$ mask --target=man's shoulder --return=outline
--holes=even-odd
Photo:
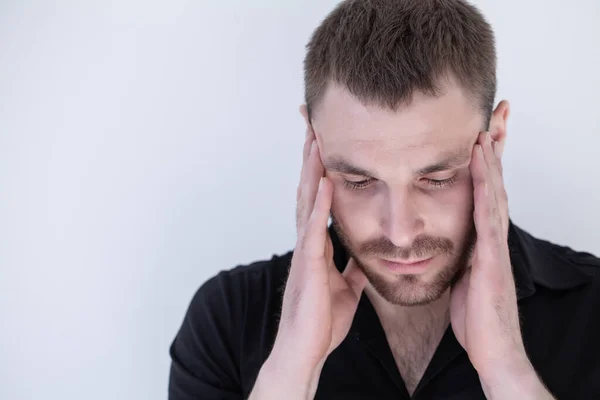
[[[525,265],[534,287],[533,293],[520,303],[521,328],[528,356],[539,375],[553,393],[571,398],[589,398],[591,388],[598,388],[598,380],[593,371],[600,371],[600,341],[600,318],[600,259],[592,253],[575,249],[567,245],[555,243],[549,240],[537,238],[521,230],[514,230],[517,245],[514,256]],[[570,376],[565,376],[564,371],[571,371]],[[580,396],[585,392],[588,397]],[[521,278],[526,282],[528,278]],[[527,288],[527,284],[521,286]]]
[[[600,258],[589,252],[578,250],[566,245],[556,243],[552,241],[536,237],[516,226],[513,231],[518,245],[512,248],[518,255],[518,259],[524,263],[531,277],[536,284],[552,289],[562,290],[580,287],[592,283],[599,284],[600,278]]]
[[[589,252],[580,250],[576,250],[570,247],[546,241],[542,241],[543,245],[549,249],[560,259],[564,262],[571,264],[574,267],[580,269],[590,275],[595,276],[600,276],[600,258],[597,256]]]
[[[549,256],[557,262],[585,273],[593,277],[596,276],[600,276],[600,257],[587,251],[577,250],[572,247],[547,240],[538,238],[534,238],[537,249],[544,252],[547,252]]]
[[[270,259],[262,259],[243,264],[239,264],[227,269],[222,270],[210,277],[201,287],[201,289],[211,291],[218,290],[222,290],[224,285],[247,290],[258,290],[260,286],[263,289],[272,286],[278,287],[280,284],[284,284],[288,274],[293,252],[291,251],[281,254],[273,254]]]
[[[208,313],[211,318],[229,318],[233,320],[243,319],[249,314],[261,313],[265,308],[277,309],[281,301],[293,252],[289,252],[282,254],[275,254],[269,259],[258,260],[244,264],[239,264],[228,269],[221,270],[204,281],[197,290],[193,297],[188,312],[193,314],[200,313],[204,316]]]
[[[282,254],[273,254],[270,259],[263,259],[244,264],[239,264],[227,270],[221,271],[232,278],[230,279],[242,279],[246,276],[250,275],[255,276],[275,276],[286,275],[288,271],[291,262],[293,251],[291,250]]]
[[[172,388],[194,387],[198,394],[206,392],[207,389],[228,388],[229,392],[248,393],[254,378],[267,356],[276,332],[283,290],[288,273],[292,252],[280,255],[274,255],[269,259],[260,260],[223,270],[213,275],[201,284],[192,298],[181,326],[170,348],[171,357],[173,361],[171,383]],[[217,399],[217,394],[205,395]]]

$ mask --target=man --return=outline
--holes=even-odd
[[[169,395],[172,400],[195,399],[585,399],[600,398],[600,259],[534,238],[509,220],[502,174],[502,153],[507,133],[508,103],[502,100],[494,109],[496,60],[493,33],[483,16],[464,0],[349,0],[342,2],[320,25],[310,40],[305,61],[306,105],[300,108],[307,125],[303,167],[298,189],[297,224],[298,241],[293,252],[219,273],[200,288],[171,347],[172,364]]]

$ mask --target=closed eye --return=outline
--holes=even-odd
[[[371,178],[359,181],[352,181],[345,179],[343,181],[345,187],[354,190],[359,190],[367,188],[375,179]]]
[[[425,178],[424,179],[427,183],[435,188],[440,188],[453,185],[454,184],[456,180],[456,176],[452,176],[451,178],[445,179],[440,180]]]
[[[446,179],[437,179],[425,178],[421,179],[428,185],[436,189],[440,188],[449,187],[453,185],[456,181],[456,175]],[[352,181],[347,179],[343,179],[343,183],[346,188],[353,190],[361,190],[365,189],[371,185],[377,179],[371,178],[358,181]]]

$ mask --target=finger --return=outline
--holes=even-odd
[[[495,198],[497,194],[498,185],[497,178],[498,177],[497,170],[497,159],[494,153],[492,146],[493,141],[489,132],[483,132],[480,137],[480,144],[483,151],[483,154],[486,166],[486,174],[487,178],[491,183],[493,188],[492,193]]]
[[[502,158],[504,143],[502,142],[494,141],[492,146],[494,151],[494,153],[497,159],[497,164],[500,174],[500,176],[503,176],[503,171]]]
[[[310,153],[312,146],[312,144],[315,139],[311,128],[307,127],[306,135],[304,144],[303,149],[303,155],[301,171],[299,183],[297,190],[297,195],[296,200],[298,201],[301,195],[301,185]]]
[[[502,151],[503,153],[503,143],[495,141],[493,143],[493,149],[494,155],[496,159],[497,173],[497,180],[498,184],[496,196],[500,207],[502,220],[505,231],[506,236],[508,236],[509,220],[509,210],[508,197],[503,174]]]
[[[308,171],[310,168],[310,164],[315,155],[316,149],[316,141],[312,139],[308,157],[305,163],[303,164],[301,176],[297,191],[296,221],[297,232],[300,236],[301,231],[306,223],[307,216],[312,210],[313,205],[309,203],[307,196],[307,190],[309,183],[306,175],[310,175]]]
[[[473,181],[474,193],[474,218],[477,235],[477,259],[487,265],[486,261],[495,259],[499,256],[499,252],[502,235],[502,230],[499,215],[497,202],[493,193],[493,189],[488,167],[485,161],[482,147],[480,144],[476,144],[473,149],[473,156],[471,164],[471,173]]]
[[[495,142],[492,139],[490,133],[485,133],[482,146],[488,172],[489,179],[491,180],[493,188],[493,192],[498,208],[498,214],[503,232],[507,232],[508,228],[508,202],[503,180],[500,170],[500,161],[496,154],[493,146]]]
[[[312,148],[309,157],[301,186],[301,197],[300,202],[304,204],[301,216],[301,224],[305,224],[313,211],[314,205],[316,198],[319,183],[324,174],[324,168],[321,161],[318,145],[316,140],[313,140]]]
[[[309,155],[312,142],[313,141],[315,137],[312,129],[309,125],[307,127],[304,146],[303,153],[303,165],[305,164],[307,160]]]
[[[356,262],[353,258],[350,258],[347,265],[342,274],[343,277],[355,295],[358,297],[360,296],[367,282],[367,279],[364,273],[358,266]]]
[[[328,233],[327,228],[327,224],[330,212],[333,193],[333,186],[326,177],[322,177],[320,181],[313,209],[302,235],[300,247],[303,252],[304,256],[311,260],[325,259],[325,247]],[[310,265],[326,265],[326,263],[307,263]]]

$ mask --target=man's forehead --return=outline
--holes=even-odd
[[[430,130],[402,132],[401,130],[382,133],[377,131],[358,132],[354,130],[346,132],[328,132],[324,130],[315,129],[315,133],[322,154],[332,154],[336,153],[340,155],[357,153],[374,156],[384,156],[388,154],[396,156],[406,156],[414,154],[431,157],[439,154],[444,155],[450,153],[454,154],[461,151],[470,149],[477,139],[479,131],[472,127],[466,129]]]
[[[402,106],[395,110],[372,104],[363,104],[341,87],[329,86],[312,123],[319,142],[323,149],[336,149],[341,152],[356,151],[398,152],[432,147],[445,149],[471,138],[474,140],[483,122],[483,117],[478,109],[474,108],[471,102],[457,86],[448,86],[441,96],[433,97],[415,93],[410,104]]]
[[[350,165],[364,169],[377,170],[383,174],[409,170],[419,171],[440,169],[443,163],[455,165],[469,161],[472,147],[476,140],[482,124],[482,116],[460,92],[455,88],[447,90],[445,94],[436,98],[415,94],[411,104],[396,110],[392,110],[374,105],[363,104],[347,94],[338,90],[327,93],[313,124],[323,161],[328,166],[346,167]]]
[[[478,134],[478,130],[472,130],[465,134],[457,135],[450,132],[438,132],[430,130],[411,133],[398,133],[397,135],[381,134],[378,132],[371,132],[357,135],[353,132],[347,132],[347,134],[341,134],[337,133],[331,134],[323,133],[327,131],[315,130],[319,143],[325,150],[355,151],[368,152],[372,151],[379,152],[396,152],[413,151],[437,149],[440,151],[453,151],[458,147],[465,146]]]
[[[366,121],[368,122],[358,121],[354,124],[342,120],[336,121],[326,121],[322,120],[313,125],[317,139],[322,151],[326,153],[362,153],[376,155],[414,153],[428,153],[455,152],[459,148],[466,148],[475,141],[480,130],[480,121],[469,121],[465,123],[460,121],[450,121],[446,123],[424,124],[419,121]]]

